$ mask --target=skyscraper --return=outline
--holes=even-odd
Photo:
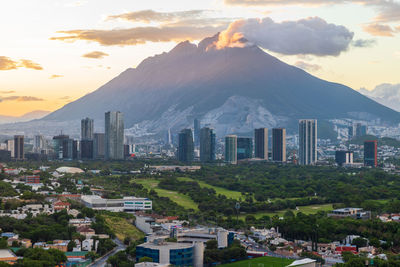
[[[317,163],[317,120],[309,119],[299,120],[299,161],[300,165],[311,165]]]
[[[237,162],[237,136],[235,135],[229,135],[225,137],[225,161],[228,163],[232,164],[236,164]]]
[[[194,120],[194,138],[195,146],[199,146],[200,142],[200,131],[201,127],[200,122],[197,118],[195,119]]]
[[[286,129],[282,128],[276,128],[272,129],[272,159],[273,161],[282,162],[286,162]]]
[[[178,150],[178,160],[184,162],[189,162],[193,161],[194,157],[194,146],[192,130],[190,129],[184,129],[179,133]]]
[[[15,135],[14,138],[14,158],[17,159],[21,160],[24,159],[24,136],[22,135]]]
[[[34,141],[33,148],[34,152],[40,153],[45,147],[45,141],[43,135],[35,135],[34,137]]]
[[[87,118],[85,118],[81,120],[81,140],[93,140],[94,124],[94,123],[93,119]]]
[[[93,152],[94,146],[94,142],[93,140],[85,139],[80,141],[80,146],[81,158],[84,159],[93,159],[94,157],[94,150]]]
[[[242,137],[238,137],[237,140],[237,160],[246,159],[252,158],[253,150],[253,145],[252,138]]]
[[[116,111],[110,111],[105,113],[105,159],[110,160],[120,160],[124,159],[124,126],[123,113]]]
[[[268,160],[268,129],[266,128],[258,128],[260,129],[255,129],[254,134],[254,140],[255,154],[255,158],[265,159]]]
[[[377,140],[371,140],[369,141],[365,141],[364,144],[364,165],[366,166],[377,167]]]
[[[105,154],[105,134],[103,133],[94,133],[93,148],[94,159],[99,159],[104,158]]]
[[[215,134],[212,129],[208,128],[209,127],[205,127],[200,129],[200,158],[201,162],[210,162],[215,160],[215,143],[216,139]]]
[[[56,160],[57,159],[62,159],[67,158],[69,150],[68,148],[69,136],[67,135],[61,135],[63,134],[56,136],[53,137],[53,147]],[[71,154],[72,152],[72,145],[71,147]]]
[[[9,139],[11,140],[7,140],[7,150],[10,151],[12,159],[13,157],[14,159],[15,153],[14,139]]]

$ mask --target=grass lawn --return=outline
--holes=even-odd
[[[216,192],[218,194],[224,195],[228,198],[237,199],[241,198],[245,199],[244,198],[241,193],[242,192],[235,191],[211,185],[206,183],[202,181],[191,179],[193,178],[185,177],[180,177],[179,180],[184,181],[196,181],[200,186],[201,187],[213,188]]]
[[[321,205],[299,206],[299,210],[292,210],[296,215],[299,211],[305,214],[314,214],[318,212],[319,211],[329,211],[333,210],[333,208],[332,204],[323,204]],[[280,210],[282,211],[272,212],[260,212],[252,214],[241,214],[240,213],[239,218],[243,219],[248,215],[252,215],[256,217],[258,219],[266,215],[270,216],[271,217],[275,215],[282,216],[288,210]]]
[[[157,187],[159,182],[157,179],[135,179],[134,181],[135,183],[142,184],[145,188],[150,189],[154,189],[160,197],[167,197],[172,201],[185,208],[185,209],[189,209],[198,210],[198,207],[196,203],[188,196],[174,191],[162,189]]]
[[[117,217],[112,216],[102,215],[104,218],[106,223],[111,229],[114,232],[118,239],[122,241],[127,237],[131,238],[131,240],[137,240],[142,238],[146,235],[145,234],[139,230],[127,220],[125,218]]]
[[[219,265],[219,266],[224,267],[284,267],[291,264],[294,260],[282,258],[270,257],[266,256],[268,257],[262,257],[246,260],[228,264]]]

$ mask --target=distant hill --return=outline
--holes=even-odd
[[[296,67],[287,64],[268,54],[256,46],[247,46],[243,48],[228,48],[217,50],[213,45],[218,36],[204,39],[198,46],[187,41],[179,44],[169,52],[147,58],[135,68],[128,69],[95,91],[69,104],[45,117],[43,121],[76,121],[86,116],[96,119],[95,124],[103,124],[105,111],[118,110],[124,112],[126,128],[130,128],[127,132],[133,135],[140,136],[152,134],[164,134],[170,127],[174,133],[185,127],[191,127],[194,118],[201,119],[202,124],[214,127],[218,136],[233,133],[248,133],[257,127],[290,127],[295,131],[298,118],[316,118],[322,120],[341,118],[364,120],[381,119],[384,123],[400,123],[400,114],[372,100],[347,86],[322,80]]]
[[[40,119],[49,114],[50,114],[50,111],[38,110],[34,110],[36,111],[29,112],[21,116],[12,116],[0,115],[0,124],[9,123],[25,122],[28,121],[35,119]]]
[[[396,148],[400,148],[400,141],[394,138],[386,137],[379,138],[375,136],[371,135],[367,135],[355,138],[354,138],[351,140],[350,141],[351,144],[363,145],[363,144],[365,141],[376,140],[378,141],[378,146],[385,146],[383,145],[391,146]]]

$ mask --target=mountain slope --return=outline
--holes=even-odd
[[[131,133],[137,135],[162,132],[170,128],[175,130],[191,125],[193,118],[201,118],[203,124],[209,124],[216,128],[218,135],[234,132],[249,132],[255,127],[267,126],[265,127],[283,126],[300,118],[316,118],[321,119],[348,118],[370,120],[379,118],[392,123],[400,122],[400,114],[379,104],[344,85],[328,82],[315,77],[302,70],[284,63],[255,46],[249,46],[242,48],[228,48],[217,50],[210,46],[218,36],[215,36],[204,40],[197,46],[188,42],[181,43],[169,52],[145,59],[137,68],[127,70],[97,90],[69,104],[45,117],[45,120],[68,121],[88,116],[102,121],[107,110],[119,110],[124,113],[126,128],[132,127]]]

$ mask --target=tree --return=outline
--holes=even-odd
[[[359,237],[354,239],[353,238],[352,245],[356,245],[358,249],[359,248],[362,247],[366,247],[368,242],[367,239]]]
[[[72,240],[68,243],[67,247],[68,251],[71,251],[69,252],[73,251],[73,248],[76,247],[76,244],[74,240]]]
[[[153,259],[149,257],[145,257],[147,256],[141,258],[140,257],[139,262],[153,262]]]
[[[7,249],[8,247],[7,239],[3,237],[3,238],[0,239],[0,249]]]
[[[210,240],[206,242],[206,249],[210,250],[217,249],[218,249],[218,244],[217,240],[216,240],[212,239],[214,240]]]

